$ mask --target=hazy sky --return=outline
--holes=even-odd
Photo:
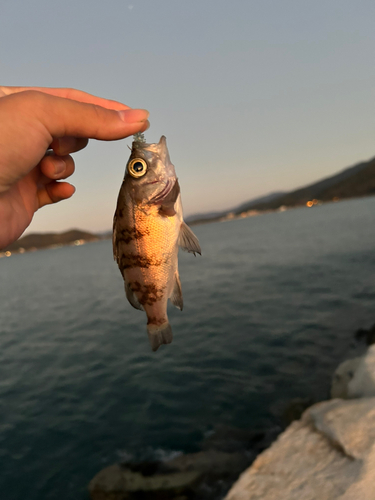
[[[69,86],[150,110],[151,127],[145,135],[148,142],[157,142],[162,134],[166,135],[171,157],[180,180],[185,214],[228,208],[247,200],[277,190],[291,190],[375,155],[375,2],[371,0],[156,0],[106,1],[2,0],[0,15],[0,63],[1,85]],[[77,170],[71,180],[78,190],[72,199],[39,211],[30,227],[32,231],[58,231],[75,227],[96,231],[109,229],[129,152],[130,139],[109,143],[92,141],[86,150],[75,155]]]

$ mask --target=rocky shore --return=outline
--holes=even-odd
[[[292,422],[280,435],[281,428],[248,431],[221,426],[203,441],[201,451],[175,457],[165,462],[123,463],[112,465],[101,470],[89,484],[91,500],[159,499],[198,500],[262,500],[369,500],[375,497],[375,345],[371,345],[375,337],[375,325],[369,330],[359,330],[356,334],[357,340],[364,338],[370,346],[364,356],[342,362],[333,374],[330,400],[311,405],[309,398],[292,400],[284,412],[283,419],[288,424]]]
[[[345,361],[336,369],[332,383],[331,394],[335,399],[315,404],[305,411],[301,419],[292,423],[267,450],[260,454],[251,466],[240,477],[227,494],[226,500],[276,500],[280,499],[295,500],[374,500],[375,494],[375,345],[371,345],[363,357]]]
[[[279,429],[247,431],[225,426],[218,426],[213,433],[204,440],[201,451],[194,453],[182,454],[167,461],[132,463],[123,463],[111,465],[100,471],[92,480],[89,485],[89,491],[92,500],[122,500],[130,498],[155,499],[193,499],[212,500],[223,498],[240,473],[250,465],[258,454],[269,446],[279,432]]]
[[[278,499],[297,500],[369,500],[374,498],[375,486],[374,468],[375,464],[375,398],[363,398],[355,400],[344,400],[336,399],[314,405],[305,412],[301,420],[295,422],[282,434],[272,446],[258,457],[249,469],[244,472],[228,493],[225,500],[274,500]]]

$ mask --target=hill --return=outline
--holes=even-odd
[[[310,201],[314,200],[314,204],[320,202],[337,201],[341,199],[351,198],[375,195],[375,158],[368,161],[359,163],[344,170],[334,175],[309,185],[287,193],[271,193],[270,195],[243,203],[231,210],[219,213],[212,214],[201,214],[189,217],[188,221],[191,225],[208,222],[212,222],[239,215],[250,210],[258,211],[275,210],[281,207],[290,207],[304,206]]]
[[[282,207],[290,207],[304,206],[309,202],[325,202],[351,198],[375,195],[375,157],[371,160],[354,165],[334,175],[307,186],[298,189],[288,193],[277,192],[245,202],[231,210],[189,216],[186,220],[190,225],[217,221],[230,218],[234,218],[248,211],[259,211],[276,210]],[[57,245],[67,245],[75,243],[80,244],[84,242],[94,241],[110,237],[111,232],[101,235],[75,229],[62,233],[56,233],[30,234],[21,238],[1,251],[8,252],[26,251],[32,249],[39,249],[51,247]]]
[[[354,166],[350,167],[339,173],[322,180],[315,183],[291,192],[267,202],[253,204],[251,208],[255,210],[268,210],[277,209],[281,206],[292,207],[306,205],[309,200],[317,200],[325,202],[341,199],[375,195],[375,158],[366,162],[362,162]],[[238,214],[242,211],[238,209],[234,212]]]
[[[219,220],[224,217],[229,213],[234,212],[240,212],[251,209],[254,206],[260,203],[268,202],[274,199],[279,197],[285,193],[283,192],[275,192],[246,202],[232,209],[224,211],[216,212],[205,213],[195,214],[190,216],[185,219],[189,225],[193,225],[206,222],[211,222]]]
[[[50,247],[56,245],[67,245],[76,242],[81,242],[94,241],[100,239],[97,235],[87,232],[75,229],[60,233],[40,233],[30,234],[21,238],[2,250],[4,252],[8,251],[13,252],[23,249],[26,251],[32,249],[40,249]]]

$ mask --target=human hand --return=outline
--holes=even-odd
[[[0,87],[0,249],[5,247],[20,237],[30,223],[35,212],[45,205],[58,202],[71,197],[76,189],[71,184],[59,181],[72,175],[74,171],[74,162],[70,154],[85,148],[89,138],[104,140],[118,140],[146,130],[148,126],[148,112],[140,109],[132,109],[121,103],[104,99],[73,89]]]

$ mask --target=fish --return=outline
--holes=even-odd
[[[135,134],[131,149],[131,153],[126,166],[125,175],[119,192],[113,225],[113,254],[124,280],[125,294],[130,304],[136,309],[145,311],[147,318],[147,331],[152,350],[156,351],[163,344],[172,343],[173,334],[167,315],[168,298],[171,303],[182,311],[183,307],[183,299],[178,267],[178,248],[194,254],[202,254],[198,239],[183,219],[180,189],[174,166],[171,162],[165,136],[161,136],[159,143],[146,143],[143,134]]]

